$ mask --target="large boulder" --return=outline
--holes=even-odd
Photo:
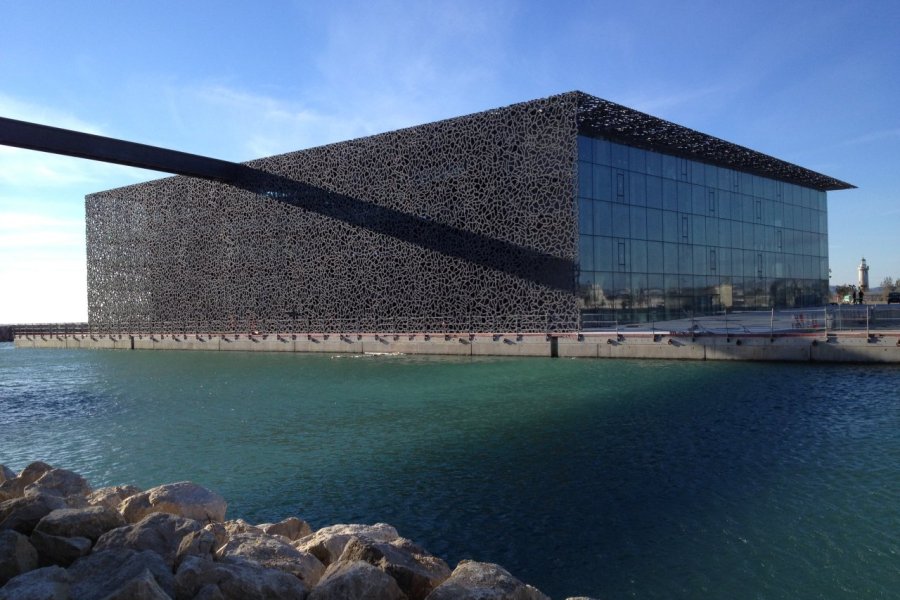
[[[39,531],[50,535],[68,537],[84,537],[94,541],[106,532],[116,528],[125,526],[127,523],[117,510],[102,505],[83,508],[63,509],[54,510],[42,518],[35,528],[35,531]]]
[[[199,590],[192,598],[192,600],[225,600],[225,597],[217,585],[213,584],[207,584],[202,587]]]
[[[336,561],[329,566],[317,585],[311,592],[308,600],[407,600],[406,596],[401,590],[394,579],[382,570],[364,561]]]
[[[462,560],[448,579],[439,586],[428,596],[426,600],[467,600],[475,598],[479,600],[549,600],[549,598],[531,586],[525,584],[511,575],[508,571],[496,564]]]
[[[57,495],[42,493],[38,493],[27,496],[22,496],[0,503],[0,530],[7,529],[12,529],[27,535],[31,533],[40,520],[54,510],[67,507],[65,500]]]
[[[64,537],[51,535],[35,530],[30,537],[30,541],[38,553],[41,566],[56,565],[67,567],[79,558],[88,554],[91,549],[92,541],[84,537]]]
[[[0,464],[0,485],[7,481],[15,478],[16,474],[10,469],[6,465]]]
[[[408,540],[398,538],[390,542],[378,542],[367,538],[353,537],[347,544],[339,560],[344,561],[362,560],[376,566],[392,577],[410,600],[423,600],[435,588],[448,578],[451,572],[446,563]]]
[[[107,598],[127,598],[130,591],[146,590],[149,586],[144,582],[148,576],[152,578],[163,593],[171,597],[174,593],[174,578],[170,568],[159,555],[152,551],[136,551],[122,548],[113,550],[97,551],[76,561],[68,570],[72,580],[71,597],[78,600],[99,600]],[[165,598],[157,593],[156,598]]]
[[[50,465],[41,461],[34,461],[25,467],[18,475],[18,479],[24,490],[24,487],[36,481],[47,472],[54,468]]]
[[[39,493],[46,493],[58,496],[67,500],[69,505],[87,505],[86,496],[91,493],[91,489],[87,481],[80,475],[72,471],[57,468],[47,471],[36,480],[24,488],[24,494],[29,495]]]
[[[175,563],[176,570],[186,556],[194,556],[211,559],[217,546],[215,535],[210,531],[202,528],[201,530],[190,533],[183,537],[176,552]]]
[[[127,498],[131,496],[143,492],[140,488],[130,485],[122,485],[118,486],[111,486],[98,489],[90,493],[87,498],[88,504],[94,506],[102,505],[115,510],[118,510],[119,505]]]
[[[37,552],[26,536],[12,530],[1,530],[0,535],[0,587],[13,578],[21,574],[34,569],[38,567],[38,557]]]
[[[168,513],[206,523],[224,521],[227,504],[222,496],[192,482],[180,482],[158,486],[126,498],[118,508],[129,523],[136,523],[151,513]]]
[[[272,536],[265,534],[244,533],[232,535],[228,541],[216,551],[216,558],[221,561],[236,559],[249,561],[267,568],[274,568],[294,575],[300,579],[309,587],[315,586],[325,570],[325,566],[312,554],[298,550],[279,536]]]
[[[229,537],[238,534],[246,533],[263,534],[264,532],[262,529],[249,523],[243,519],[238,519],[225,521],[223,524],[226,532]]]
[[[394,527],[384,523],[378,523],[373,525],[351,524],[338,524],[322,528],[311,534],[299,539],[294,543],[295,547],[303,551],[309,552],[315,556],[326,566],[338,559],[342,553],[348,541],[353,537],[362,537],[376,541],[389,542],[400,537],[397,531]]]
[[[0,502],[16,498],[23,496],[25,487],[33,483],[45,473],[53,468],[45,462],[37,461],[30,464],[17,476],[7,478],[5,482],[0,483]]]
[[[214,546],[217,548],[228,542],[229,535],[222,523],[213,522],[205,525],[203,529],[212,533],[216,541]]]
[[[257,525],[266,533],[272,535],[280,535],[291,541],[295,541],[313,533],[310,527],[304,520],[295,517],[291,517],[276,523],[268,523]]]
[[[225,562],[214,562],[197,557],[189,556],[184,559],[179,567],[175,576],[175,600],[204,599],[209,600],[243,600],[257,598],[264,598],[268,600],[304,600],[307,595],[307,589],[297,577],[274,569],[268,569],[256,564],[240,560]]]
[[[58,566],[52,566],[29,571],[12,579],[4,586],[0,588],[0,600],[70,600],[70,593],[71,575],[64,569]]]
[[[149,515],[137,523],[128,525],[111,530],[101,536],[94,547],[94,551],[128,549],[139,551],[150,550],[161,556],[170,568],[174,566],[180,545],[185,537],[202,529],[201,524],[196,521],[166,513],[155,513]]]
[[[157,580],[154,576],[147,568],[134,578],[125,582],[118,588],[101,600],[172,600],[172,597],[162,588]]]

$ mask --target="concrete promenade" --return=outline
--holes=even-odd
[[[515,356],[709,360],[890,363],[900,363],[900,331],[787,333],[761,334],[666,332],[604,332],[545,334],[521,334],[509,333],[487,334],[365,334],[203,334],[101,334],[17,335],[15,343],[18,348],[237,351],[444,355],[473,356]]]

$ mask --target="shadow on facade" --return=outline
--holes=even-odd
[[[248,167],[241,179],[231,182],[234,186],[297,208],[317,213],[367,230],[515,276],[554,290],[574,294],[576,265],[574,261],[558,257],[482,234],[438,222],[284,177]]]

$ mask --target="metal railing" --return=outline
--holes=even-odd
[[[832,305],[811,308],[727,311],[703,315],[684,315],[679,318],[671,318],[638,323],[629,323],[613,319],[608,315],[584,315],[582,319],[582,331],[650,332],[667,331],[675,333],[732,335],[779,335],[821,333],[863,333],[891,331],[900,331],[900,306],[880,304],[863,305]]]
[[[584,313],[576,317],[552,314],[436,316],[415,316],[391,318],[291,318],[262,320],[249,317],[241,319],[144,321],[124,323],[51,323],[8,326],[16,336],[55,336],[80,335],[97,337],[133,335],[140,336],[171,334],[236,335],[264,335],[284,333],[323,333],[364,334],[387,333],[473,334],[477,333],[554,334],[597,331],[707,334],[730,335],[777,335],[842,332],[860,333],[900,331],[900,305],[869,304],[865,305],[835,305],[813,308],[725,312],[708,315],[695,315],[636,323],[616,319],[613,313]]]
[[[90,329],[88,323],[82,322],[77,323],[38,323],[11,325],[7,326],[13,335],[18,336],[62,336],[72,334],[78,334],[89,333]]]

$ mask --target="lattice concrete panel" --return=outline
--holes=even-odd
[[[576,94],[566,94],[482,113],[246,163],[274,176],[239,187],[184,177],[174,177],[90,195],[86,199],[88,255],[89,318],[92,324],[142,326],[157,330],[302,331],[489,331],[574,329],[577,318],[575,290],[577,252],[576,201]]]

